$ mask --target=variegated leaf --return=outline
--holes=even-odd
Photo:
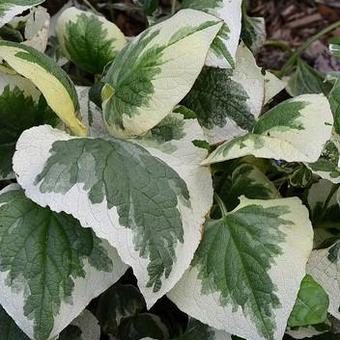
[[[56,123],[57,118],[49,107],[39,91],[34,86],[30,81],[4,68],[0,69],[0,179],[7,179],[15,177],[12,171],[12,159],[15,149],[16,142],[22,132],[27,129],[33,126],[48,123],[52,125]]]
[[[30,80],[41,92],[44,96],[48,104],[72,132],[77,135],[83,136],[87,134],[86,128],[77,117],[79,106],[77,95],[73,84],[67,75],[52,59],[32,48],[24,45],[6,41],[0,41],[0,58],[4,59],[10,66],[20,74]]]
[[[281,339],[285,331],[287,321],[294,304],[301,280],[305,275],[305,265],[312,249],[313,233],[307,210],[297,198],[269,200],[251,200],[243,198],[239,206],[233,211],[224,215],[220,220],[211,220],[207,222],[203,238],[192,263],[192,267],[188,269],[182,278],[167,295],[180,309],[197,319],[211,326],[245,338],[254,340],[263,339]]]
[[[203,163],[206,165],[249,155],[253,155],[260,158],[270,158],[278,160],[284,160],[288,162],[313,162],[317,161],[326,143],[331,137],[333,122],[333,118],[327,98],[322,95],[303,95],[286,101],[278,105],[259,118],[252,132],[240,137],[234,139],[219,146]]]
[[[307,265],[307,271],[325,290],[328,294],[330,299],[330,303],[329,312],[336,318],[340,319],[340,264],[339,255],[340,245],[340,241],[338,241],[328,248],[313,251]]]
[[[185,106],[195,112],[200,123],[203,128],[209,142],[214,144],[227,140],[245,133],[252,130],[256,122],[256,118],[260,115],[265,95],[265,80],[260,68],[256,64],[255,58],[247,47],[242,44],[237,50],[235,71],[229,70],[205,67],[189,93],[182,102]]]
[[[17,15],[27,10],[44,2],[46,0],[3,0],[0,4],[0,27],[1,27],[10,21]]]
[[[242,10],[241,11],[242,0],[184,0],[182,4],[182,8],[190,8],[206,12],[219,18],[224,21],[224,25],[215,39],[209,52],[206,63],[207,66],[222,68],[233,68],[235,65],[235,57],[240,38]]]
[[[281,80],[269,71],[266,71],[265,76],[265,95],[264,104],[266,104],[270,102],[273,98],[283,90],[284,90],[286,86],[285,82]]]
[[[89,12],[84,11],[72,7],[65,10],[60,16],[58,20],[56,29],[60,44],[64,53],[71,61],[84,70],[93,74],[101,74],[105,66],[114,59],[117,54],[126,45],[126,40],[123,34],[116,25],[102,17]]]
[[[112,135],[116,137],[133,137],[143,135],[160,122],[164,117],[170,113],[189,91],[197,78],[204,64],[209,47],[222,25],[221,20],[213,16],[198,11],[187,9],[179,12],[171,18],[149,28],[127,45],[114,60],[103,80],[106,84],[102,90],[103,108],[104,119]]]
[[[322,178],[326,179],[336,184],[340,184],[340,139],[338,135],[333,135],[331,139],[326,144],[322,152],[321,156],[316,162],[307,164],[307,165],[314,173],[318,175]]]
[[[83,226],[93,228],[97,236],[108,240],[110,244],[116,247],[124,262],[131,265],[138,280],[139,286],[149,306],[173,287],[188,267],[201,237],[200,228],[212,204],[212,183],[209,170],[198,165],[206,154],[206,150],[196,148],[191,142],[181,141],[171,141],[169,147],[161,144],[160,149],[153,147],[144,148],[128,141],[113,139],[94,139],[74,138],[62,132],[46,126],[25,130],[17,144],[17,151],[14,158],[14,170],[18,176],[18,180],[30,198],[43,206],[49,205],[54,211],[64,211],[79,219]]]
[[[90,301],[105,290],[121,277],[128,267],[121,261],[115,249],[106,242],[96,237],[91,229],[85,229],[80,226],[79,222],[69,215],[55,213],[47,208],[42,208],[26,198],[23,191],[17,186],[10,186],[0,192],[0,303],[7,312],[30,338],[45,340],[54,338],[81,312]]]
[[[262,17],[251,17],[247,15],[246,11],[244,11],[243,14],[242,26],[241,37],[242,40],[248,47],[253,53],[257,53],[260,48],[262,47],[266,40],[266,28],[265,19]]]

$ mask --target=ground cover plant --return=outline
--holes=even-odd
[[[257,66],[255,54],[266,41],[264,19],[247,14],[247,3],[240,0],[183,0],[180,5],[162,10],[158,1],[135,1],[132,7],[148,21],[147,28],[136,37],[126,37],[118,27],[89,2],[70,1],[52,18],[43,6],[44,0],[4,0],[0,9],[0,340],[95,340],[104,339],[127,340],[150,339],[171,340],[290,339],[340,339],[340,79],[338,73],[322,74],[303,61],[300,54],[314,41],[314,36],[293,53],[280,72],[272,72]],[[334,57],[340,57],[340,41],[332,39],[329,48]],[[340,25],[336,23],[319,34],[326,34]]]

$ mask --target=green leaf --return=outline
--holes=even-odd
[[[300,188],[305,188],[309,186],[313,179],[313,175],[312,171],[302,164],[297,167],[289,177],[289,182],[292,186]]]
[[[313,172],[321,177],[330,181],[336,184],[340,184],[340,141],[338,135],[333,135],[332,139],[327,142],[324,148],[320,157],[316,162],[307,164],[307,165]]]
[[[242,24],[241,39],[252,52],[255,53],[262,47],[266,39],[266,30],[265,21],[263,17],[251,17],[247,15],[246,11],[243,11]]]
[[[57,214],[46,208],[42,208],[26,198],[22,190],[15,187],[9,187],[0,193],[0,301],[2,305],[24,331],[32,338],[39,340],[45,340],[57,335],[61,330],[69,324],[90,301],[118,279],[125,271],[126,267],[117,256],[115,250],[111,249],[95,236],[92,230],[82,228],[77,220],[67,214]]]
[[[224,161],[250,155],[260,158],[270,158],[278,160],[284,160],[288,162],[316,162],[320,156],[324,146],[331,136],[333,123],[333,119],[327,98],[322,95],[303,95],[293,99],[282,102],[262,116],[257,122],[252,132],[245,135],[226,142],[217,148],[203,163],[205,165]]]
[[[203,128],[208,138],[211,143],[218,143],[252,130],[255,124],[257,118],[260,114],[264,98],[264,78],[251,53],[245,46],[241,45],[237,51],[236,67],[234,71],[210,67],[205,67],[196,81],[193,87],[182,103],[187,107],[196,113],[199,122]],[[250,78],[253,82],[248,82]]]
[[[103,294],[101,295],[96,308],[96,315],[100,323],[102,329],[106,334],[117,335],[118,327],[122,320],[127,317],[133,316],[143,311],[146,307],[144,299],[138,289],[131,285],[126,285],[116,284],[110,288]]]
[[[13,320],[0,305],[0,331],[1,339],[4,340],[29,340],[29,337],[24,333],[23,333]]]
[[[0,27],[1,27],[10,21],[17,15],[27,10],[44,2],[46,0],[3,0],[0,4]]]
[[[233,68],[235,65],[235,59],[237,48],[239,44],[241,29],[241,19],[242,15],[241,10],[241,6],[242,0],[184,0],[182,3],[182,8],[189,8],[205,12],[215,16],[223,20],[224,24],[214,41],[207,56],[206,65],[212,67],[216,67],[225,69],[228,68]]]
[[[225,203],[226,207],[229,211],[233,210],[240,202],[239,197],[244,196],[250,199],[270,199],[279,198],[280,195],[273,183],[268,180],[268,179],[257,167],[250,164],[241,164],[233,171],[229,179],[223,184],[219,193],[220,196]]]
[[[324,290],[310,275],[306,275],[302,281],[300,289],[297,298],[296,302],[288,320],[288,324],[290,327],[294,327],[312,325],[321,323],[327,320],[327,315],[329,304],[329,299],[327,294]]]
[[[103,17],[71,7],[65,10],[58,19],[56,31],[62,48],[66,56],[81,69],[93,74],[101,74],[105,66],[114,59],[117,54],[126,45],[126,40],[123,34],[116,25],[110,22]]]
[[[149,337],[160,340],[168,340],[169,336],[168,331],[166,327],[158,316],[148,313],[142,313],[140,314],[123,319],[119,327],[118,337],[121,339],[138,340],[145,337]]]
[[[340,43],[331,43],[329,46],[330,51],[332,55],[338,58],[340,58]]]
[[[288,83],[287,90],[292,97],[298,96],[304,94],[317,94],[322,93],[327,96],[332,88],[332,84],[326,81],[324,75],[300,59],[299,58],[297,65],[296,71],[290,78]]]
[[[314,250],[308,262],[307,267],[307,273],[311,275],[322,287],[326,292],[328,294],[330,303],[328,312],[336,318],[339,319],[340,315],[340,264],[339,258],[340,242],[338,241],[326,249]]]
[[[56,116],[47,105],[45,100],[39,93],[39,91],[32,89],[31,84],[23,78],[17,75],[1,74],[0,87],[0,178],[6,178],[12,174],[12,157],[13,157],[17,140],[23,131],[36,125],[40,125],[46,123],[53,125],[57,122]],[[23,107],[26,110],[23,112]]]
[[[305,275],[305,265],[312,249],[313,233],[307,210],[298,199],[252,200],[242,198],[239,206],[233,211],[225,215],[219,220],[211,220],[206,223],[204,235],[190,268],[168,296],[183,311],[195,318],[211,326],[248,339],[281,339],[285,331],[287,321],[292,308],[302,279]]]
[[[70,213],[81,222],[83,226],[93,228],[98,237],[108,240],[111,245],[117,249],[124,262],[132,266],[140,288],[149,307],[168,291],[182,275],[189,264],[200,240],[200,228],[212,203],[212,184],[209,170],[198,165],[206,155],[206,151],[195,147],[190,140],[172,141],[164,144],[143,147],[129,141],[106,138],[75,138],[47,126],[43,126],[24,131],[17,145],[17,151],[14,158],[14,169],[21,184],[30,198],[42,205],[48,205],[54,210]]]
[[[127,45],[114,60],[103,80],[106,84],[102,90],[103,108],[104,119],[112,135],[116,137],[133,137],[143,135],[160,122],[164,117],[170,113],[189,91],[197,78],[204,64],[209,47],[222,25],[221,21],[215,17],[201,12],[187,9],[179,12],[171,18],[151,27],[146,30]]]
[[[4,41],[0,41],[0,58],[2,58],[17,72],[31,81],[41,92],[44,96],[48,104],[51,108],[74,134],[83,136],[87,134],[86,129],[82,123],[77,117],[79,106],[75,88],[72,82],[64,71],[51,59],[47,56],[28,46],[21,44]]]
[[[335,83],[333,89],[330,91],[329,96],[329,100],[334,118],[334,128],[336,133],[340,135],[340,79],[337,79]]]

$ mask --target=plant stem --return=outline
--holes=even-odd
[[[339,27],[340,27],[340,21],[338,21],[327,27],[315,35],[310,38],[296,50],[282,68],[279,74],[280,79],[281,78],[289,73],[289,72],[296,62],[299,57],[311,44],[319,39],[323,36],[329,33]]]
[[[214,196],[215,200],[217,203],[221,211],[222,215],[227,215],[228,213],[228,211],[223,201],[219,195],[215,192],[214,191]]]
[[[267,40],[264,44],[265,47],[269,47],[278,48],[282,50],[286,51],[292,54],[293,54],[293,50],[290,47],[288,43],[288,42],[281,40]]]
[[[176,4],[177,0],[172,0],[171,13],[172,15],[175,14],[176,10]]]
[[[86,6],[87,5],[95,14],[100,15],[100,14],[92,4],[91,4],[89,0],[82,0]]]

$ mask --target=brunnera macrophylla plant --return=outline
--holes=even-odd
[[[339,217],[339,138],[337,124],[340,114],[335,103],[340,100],[338,81],[329,82],[329,91],[306,92],[298,82],[305,69],[298,65],[293,77],[296,96],[279,103],[272,99],[287,86],[273,74],[258,67],[252,53],[263,39],[263,29],[259,28],[261,20],[243,17],[241,0],[209,1],[184,0],[178,12],[152,25],[136,37],[128,40],[115,24],[96,13],[73,7],[63,10],[54,21],[58,44],[69,64],[91,81],[92,86],[83,86],[72,79],[72,68],[60,67],[65,63],[47,49],[49,17],[40,7],[32,9],[28,17],[13,17],[43,1],[9,1],[0,6],[0,23],[20,33],[19,20],[29,27],[25,41],[0,40],[0,215],[0,337],[6,339],[71,339],[98,340],[103,333],[124,340],[140,338],[169,339],[232,339],[236,336],[251,340],[264,339],[271,340],[282,339],[285,333],[296,336],[310,332],[330,332],[340,316]],[[160,317],[147,311],[165,296],[190,318],[181,335],[167,328]],[[116,283],[131,268],[139,287]],[[96,307],[85,308],[99,295]],[[240,41],[241,29],[245,40]]]

